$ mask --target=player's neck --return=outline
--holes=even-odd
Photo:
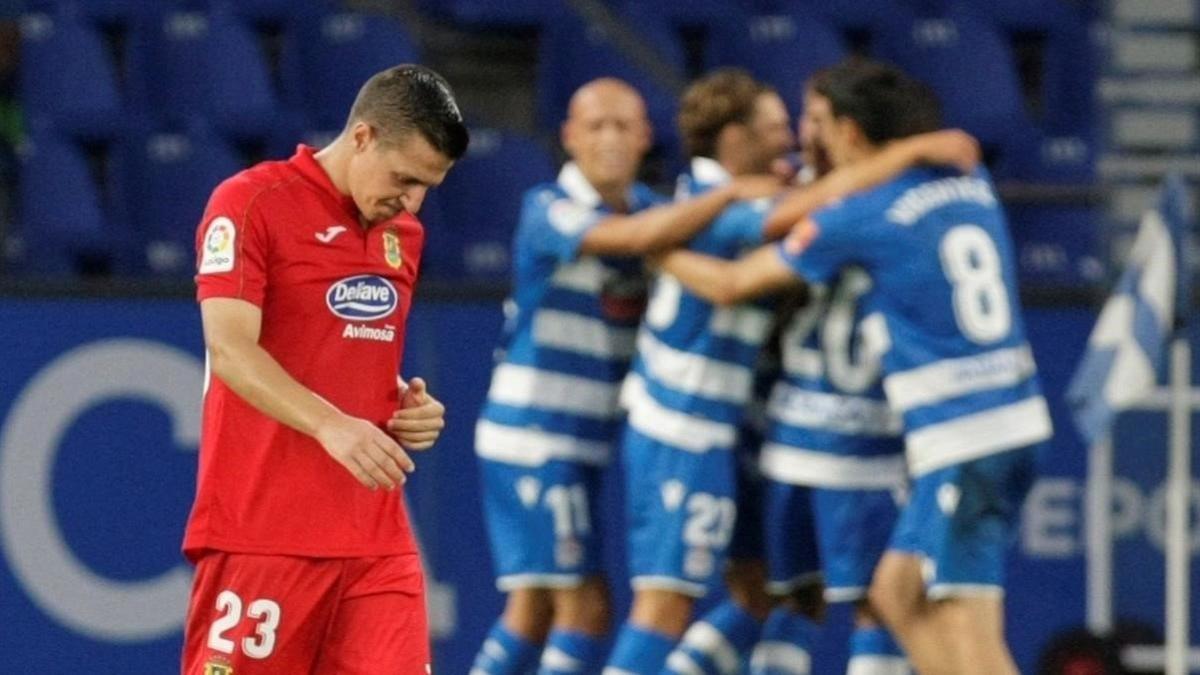
[[[866,143],[858,143],[848,148],[845,154],[844,164],[855,164],[871,157],[878,153],[881,149],[880,147]]]
[[[725,150],[723,148],[718,150],[713,158],[730,176],[735,176],[746,175],[754,172],[754,168],[748,160],[745,153],[733,149]]]
[[[338,192],[346,197],[350,194],[347,175],[350,155],[352,149],[346,144],[342,143],[340,137],[314,154],[314,158],[323,169]]]
[[[628,197],[628,187],[618,189],[614,188],[602,189],[596,189],[599,195],[603,204],[615,213],[623,213],[627,212],[629,208]]]

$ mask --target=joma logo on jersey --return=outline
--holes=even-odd
[[[355,321],[371,321],[387,317],[395,311],[398,303],[398,294],[392,283],[385,278],[374,275],[360,275],[339,280],[329,288],[326,298],[330,311],[340,318]]]

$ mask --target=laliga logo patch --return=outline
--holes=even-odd
[[[205,234],[202,246],[202,256],[199,268],[199,274],[227,272],[232,271],[234,264],[234,258],[236,231],[232,220],[224,216],[218,216],[211,221]]]
[[[387,317],[395,311],[398,303],[398,294],[392,283],[385,278],[374,275],[359,275],[340,280],[332,285],[327,292],[327,305],[332,313],[341,318],[353,321],[371,321]]]

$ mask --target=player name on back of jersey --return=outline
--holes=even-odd
[[[961,176],[927,182],[907,190],[901,196],[887,211],[887,219],[900,225],[911,226],[928,212],[953,202],[972,202],[987,206],[994,206],[997,200],[989,182],[981,178],[970,176]]]

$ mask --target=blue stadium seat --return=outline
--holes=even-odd
[[[774,85],[795,116],[801,112],[804,85],[815,71],[838,62],[846,56],[846,49],[840,33],[819,16],[796,10],[787,13],[749,16],[742,20],[724,22],[713,27],[705,60],[708,68],[726,65],[745,67],[756,77]]]
[[[195,128],[186,133],[152,133],[128,138],[122,151],[127,204],[134,220],[141,250],[144,254],[143,267],[152,274],[190,276],[194,270],[194,246],[195,234],[209,196],[218,184],[241,169],[242,163],[232,147],[216,134],[202,128]]]
[[[538,26],[550,22],[568,11],[563,0],[507,0],[503,2],[492,0],[419,0],[419,7],[429,14],[467,26]]]
[[[113,135],[120,128],[123,106],[118,91],[114,65],[98,32],[80,21],[71,19],[68,15],[28,14],[21,19],[21,56],[19,70],[20,100],[25,112],[32,121],[42,120],[67,133],[92,138],[104,138]]]
[[[36,276],[74,276],[89,272],[113,272],[122,269],[119,258],[130,250],[127,233],[109,226],[101,185],[94,176],[82,147],[65,137],[41,130],[30,137],[20,153],[18,203],[18,230],[26,253],[21,267],[26,273]]]
[[[733,20],[740,17],[744,9],[743,4],[740,0],[657,0],[653,5],[653,11],[663,19],[678,25],[691,25],[714,26],[729,20]],[[637,6],[645,4],[640,0],[617,0],[612,4],[625,13],[637,11]]]
[[[1040,108],[1034,120],[1035,129],[1011,139],[997,172],[1004,177],[1030,181],[1078,183],[1094,181],[1099,133],[1098,104],[1091,94],[1097,77],[1099,48],[1083,17],[1064,12],[1056,22],[1030,29],[1042,37]]]
[[[280,124],[281,110],[274,90],[263,50],[254,32],[240,20],[225,12],[204,13],[181,12],[169,14],[136,30],[132,36],[129,51],[134,81],[146,106],[159,120],[177,128],[186,128],[198,119],[205,120],[227,137],[243,140],[258,140],[266,137]]]
[[[318,15],[332,11],[340,4],[335,0],[207,0],[209,8],[216,11],[229,11],[244,19],[254,22],[262,22],[280,24],[301,17]]]
[[[423,207],[420,216],[427,229],[425,271],[430,277],[443,278],[504,279],[511,273],[510,250],[524,192],[538,183],[553,180],[556,174],[555,161],[543,146],[527,136],[487,129],[473,129],[469,153],[459,161],[441,186],[431,194],[436,195],[429,207]]]
[[[31,0],[27,6],[31,11],[63,14],[107,26],[112,25],[131,25],[143,19],[160,15],[169,11],[175,11],[195,4],[199,0]]]
[[[1095,181],[1098,152],[1097,143],[1093,135],[1068,132],[1056,133],[1035,127],[1008,142],[997,159],[993,173],[998,180],[1014,180],[1026,182],[1070,184],[1091,183]]]
[[[972,10],[1003,28],[1011,31],[1049,30],[1067,21],[1079,18],[1080,5],[1089,3],[1072,3],[1074,7],[1062,0],[960,0],[970,6]]]
[[[319,128],[341,127],[360,87],[369,77],[382,70],[401,63],[420,61],[418,48],[409,33],[394,19],[380,15],[349,13],[338,13],[300,21],[291,28],[285,40],[282,69],[289,102],[307,112],[308,123]]]
[[[873,50],[877,57],[893,62],[934,89],[942,103],[944,120],[947,125],[962,127],[976,135],[985,146],[997,147],[1026,130],[1029,124],[1013,54],[1007,41],[993,26],[954,5],[943,15],[920,15],[912,11],[904,19],[877,25]]]
[[[610,36],[600,27],[586,24],[577,17],[569,17],[547,25],[540,44],[537,101],[539,124],[546,130],[557,130],[565,118],[570,97],[578,87],[597,77],[611,76],[626,80],[645,97],[656,143],[661,152],[672,155],[678,151],[678,139],[675,120],[678,108],[676,93],[636,65],[615,46]],[[645,42],[657,50],[663,65],[678,74],[684,73],[684,56],[679,37],[666,23],[652,21],[648,16],[640,16],[631,21]]]
[[[1080,17],[1071,17],[1054,26],[1048,32],[1045,46],[1042,83],[1043,124],[1051,133],[1091,135],[1096,132],[1098,104],[1092,95],[1099,70],[1098,64],[1101,47],[1097,44],[1088,24]]]
[[[268,157],[275,159],[287,159],[295,153],[297,145],[304,144],[320,149],[331,142],[342,132],[344,120],[335,127],[323,128],[312,128],[308,127],[281,129],[279,133],[273,136],[271,143],[267,150]]]
[[[1104,280],[1106,272],[1101,256],[1102,209],[1089,206],[1023,204],[1006,206],[1018,258],[1018,271],[1021,283],[1026,286],[1068,288],[1088,288]]]
[[[755,13],[784,13],[794,10],[805,11],[822,15],[828,21],[842,30],[847,31],[855,30],[862,31],[871,30],[880,24],[885,24],[903,17],[908,10],[909,0],[746,0],[751,2]]]

